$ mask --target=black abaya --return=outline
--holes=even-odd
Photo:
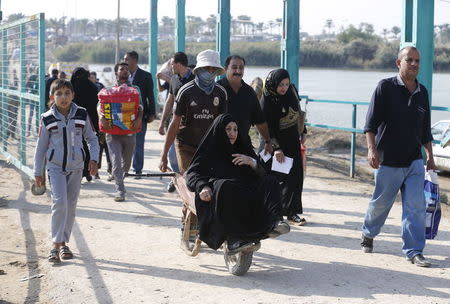
[[[281,192],[282,198],[281,202],[282,208],[282,215],[286,216],[290,216],[303,213],[301,196],[303,187],[303,165],[301,157],[300,135],[298,131],[299,99],[295,88],[291,83],[285,95],[279,95],[276,91],[279,84],[283,79],[289,78],[288,72],[283,69],[278,69],[270,72],[266,79],[261,106],[267,122],[270,136],[277,149],[281,149],[285,156],[293,158],[293,166],[288,174],[271,171],[271,174],[275,176],[281,184]],[[272,159],[264,165],[270,169],[272,163]]]
[[[230,122],[235,120],[228,113],[217,117],[209,129],[196,152],[186,175],[187,187],[196,193],[196,208],[200,232],[200,239],[209,245],[212,249],[217,249],[227,239],[250,241],[258,241],[267,237],[268,233],[272,231],[276,223],[281,220],[280,207],[280,195],[278,183],[274,178],[266,175],[263,168],[258,165],[257,170],[253,170],[250,166],[246,165],[239,166],[232,163],[234,153],[244,154],[253,158],[257,158],[248,140],[238,134],[236,141],[232,146],[225,132],[225,126]],[[212,189],[213,194],[211,202],[205,202],[200,199],[199,194],[206,185]]]

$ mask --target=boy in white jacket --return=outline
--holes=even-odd
[[[34,159],[34,166],[35,184],[39,187],[44,186],[44,167],[47,163],[47,171],[52,194],[52,207],[51,224],[53,247],[50,252],[48,260],[54,263],[58,263],[63,259],[73,259],[73,254],[66,244],[69,240],[75,217],[75,211],[80,189],[85,156],[82,141],[83,136],[88,144],[91,159],[88,166],[91,175],[96,175],[99,150],[98,140],[94,131],[89,117],[85,109],[72,103],[74,91],[70,81],[59,79],[53,82],[50,88],[50,109],[42,115]]]

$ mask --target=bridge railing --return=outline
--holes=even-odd
[[[351,133],[350,161],[350,175],[353,179],[355,174],[356,150],[356,134],[358,133],[362,134],[363,130],[357,128],[357,114],[358,106],[367,106],[370,104],[367,102],[345,101],[332,100],[316,99],[310,99],[307,95],[302,95],[300,99],[304,100],[306,104],[313,103],[325,103],[347,105],[352,105],[352,114],[351,127],[344,127],[332,125],[311,123],[307,122],[305,123],[307,126],[314,127],[336,130],[346,131]],[[432,106],[431,109],[433,111],[443,111],[450,112],[450,107]],[[438,141],[434,141],[434,143],[441,143]]]
[[[8,160],[25,173],[32,177],[33,156],[37,138],[39,116],[45,107],[45,29],[44,14],[38,14],[5,24],[0,26],[0,151]]]

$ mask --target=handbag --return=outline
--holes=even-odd
[[[298,113],[299,111],[298,120],[298,124],[297,122],[298,127],[298,131],[300,136],[304,133],[305,125],[306,112],[301,109],[300,100],[301,100],[295,87],[292,85],[291,87],[295,96],[296,96],[299,103],[299,108]]]
[[[439,192],[438,177],[436,172],[432,170],[425,171],[424,192],[426,204],[426,222],[425,235],[426,239],[434,239],[437,234],[440,221],[441,217],[441,207],[440,203]]]

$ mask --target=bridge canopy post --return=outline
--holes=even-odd
[[[289,73],[291,82],[298,88],[299,86],[299,53],[300,49],[299,30],[299,4],[300,0],[283,0],[283,29],[281,41],[281,67],[285,68]]]

